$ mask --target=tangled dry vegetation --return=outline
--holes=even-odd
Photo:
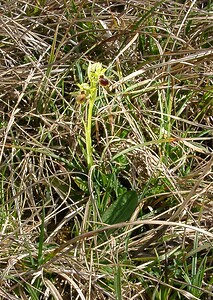
[[[213,132],[212,106],[213,102],[213,13],[211,1],[144,1],[60,0],[16,1],[0,1],[0,198],[0,299],[71,299],[213,299],[212,254],[213,232],[212,166]],[[91,133],[94,165],[89,169],[86,160],[85,121],[88,116],[88,103],[76,104],[77,83],[88,82],[87,73],[89,62],[102,62],[111,86],[104,88],[98,86],[98,97],[93,110]],[[120,204],[114,222],[104,222],[105,210],[123,200],[123,194],[138,199],[137,206],[129,218],[127,206]]]

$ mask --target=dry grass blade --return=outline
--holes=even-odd
[[[45,286],[49,289],[51,294],[55,300],[63,300],[63,298],[60,294],[56,287],[54,286],[50,280],[46,279],[44,281]]]

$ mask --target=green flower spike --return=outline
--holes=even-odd
[[[93,107],[95,102],[97,98],[98,88],[99,79],[103,77],[106,70],[106,69],[103,68],[101,63],[93,63],[89,62],[88,71],[88,75],[89,83],[86,83],[78,84],[78,86],[81,92],[85,93],[86,98],[88,101],[88,112],[86,121],[84,123],[85,130],[86,146],[87,160],[88,168],[90,169],[93,164],[92,151],[92,140],[91,135],[92,119]]]

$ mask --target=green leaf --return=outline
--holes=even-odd
[[[86,181],[79,177],[75,177],[74,179],[73,177],[73,180],[75,183],[82,191],[87,192],[88,192],[88,185],[87,181]]]
[[[109,224],[114,224],[122,222],[128,221],[135,210],[138,204],[138,196],[136,192],[134,191],[129,191],[124,193],[113,203],[110,206],[105,212],[103,215],[102,219],[104,223]]]
[[[115,266],[114,282],[115,291],[116,299],[116,300],[120,300],[122,299],[121,284],[121,266],[119,265],[117,266]]]

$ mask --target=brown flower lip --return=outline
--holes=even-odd
[[[84,91],[81,91],[80,94],[79,93],[76,97],[76,102],[80,104],[81,104],[86,101],[86,95]]]
[[[109,82],[107,78],[105,78],[102,74],[99,78],[99,84],[102,86],[108,86],[109,84]]]

